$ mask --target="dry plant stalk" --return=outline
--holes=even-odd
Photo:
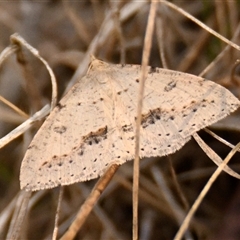
[[[196,200],[192,206],[189,212],[185,218],[183,222],[174,239],[182,239],[184,233],[188,227],[193,216],[202,201],[212,185],[223,170],[236,152],[239,151],[240,145],[240,143],[238,143],[229,153],[222,163],[220,164],[216,170],[212,175],[209,180],[206,184]]]
[[[91,193],[81,207],[76,217],[67,231],[60,239],[63,240],[74,239],[74,238],[81,227],[86,220],[86,219],[94,206],[98,200],[100,196],[111,180],[114,174],[117,170],[119,166],[114,164],[109,167],[105,173],[98,181],[93,189]]]
[[[144,40],[144,44],[142,60],[142,65],[140,77],[140,82],[138,98],[137,107],[137,112],[136,114],[137,118],[136,123],[135,138],[136,136],[135,147],[134,167],[133,174],[133,201],[132,199],[133,205],[133,240],[138,240],[138,203],[139,181],[139,166],[140,146],[142,146],[140,143],[140,133],[142,122],[143,101],[144,95],[144,88],[147,77],[148,65],[150,54],[150,52],[154,27],[156,11],[157,7],[157,2],[151,1],[151,3],[148,20],[145,38]]]

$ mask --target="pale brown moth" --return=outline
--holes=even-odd
[[[31,191],[55,187],[61,185],[67,185],[96,178],[102,175],[108,166],[114,163],[121,164],[134,158],[136,113],[139,79],[138,79],[141,67],[137,65],[120,65],[110,64],[93,58],[90,64],[88,72],[63,98],[51,113],[35,136],[28,149],[22,163],[20,176],[21,188]],[[240,104],[239,100],[227,89],[213,82],[197,76],[170,70],[149,67],[145,88],[141,127],[141,140],[140,157],[162,156],[170,154],[181,148],[190,139],[192,134],[218,121],[237,109]]]

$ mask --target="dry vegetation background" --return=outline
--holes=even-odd
[[[69,82],[79,78],[86,72],[89,53],[93,53],[97,57],[109,62],[117,63],[122,62],[141,65],[143,42],[149,9],[149,3],[143,1],[108,1],[88,0],[63,2],[56,0],[50,1],[0,1],[0,51],[9,45],[9,35],[17,32],[36,48],[52,67],[57,79],[60,99]],[[141,160],[139,224],[140,222],[140,239],[172,239],[180,226],[175,217],[176,206],[186,212],[192,204],[216,167],[196,143],[192,140],[178,152],[168,157]],[[225,44],[180,14],[159,3],[150,61],[150,65],[161,67],[160,52],[160,44],[164,48],[168,68],[198,75],[204,69],[226,48]],[[75,239],[131,239],[132,217],[132,162],[128,162],[120,168],[81,230]],[[207,195],[197,212],[190,227],[190,232],[195,239],[239,239],[240,233],[240,182],[223,172]],[[44,66],[30,54],[26,53],[29,75],[25,76],[15,57],[11,58],[0,67],[0,94],[27,113],[32,114],[49,102],[51,95],[51,87],[48,74]],[[40,124],[35,124],[33,128],[0,150],[0,239],[4,239],[12,230],[9,225],[14,219],[19,207],[16,201],[20,193],[19,180],[20,165],[27,147]],[[229,39],[235,35],[234,42],[240,44],[239,24],[240,0],[214,1],[192,0],[194,1],[171,1]],[[28,213],[21,228],[21,239],[50,239],[53,231],[59,188],[32,193]],[[235,64],[240,52],[229,47],[207,73],[205,77],[225,86],[239,97],[240,68]],[[94,185],[95,180],[65,187],[59,222],[59,237],[65,232],[82,203]],[[240,142],[239,112],[236,112],[220,123],[213,126],[214,132],[233,144]],[[0,138],[26,120],[0,102]],[[199,132],[204,139],[223,159],[231,149],[204,132]],[[229,165],[236,171],[240,170],[239,154],[235,154]],[[172,171],[174,167],[181,192],[176,186]]]

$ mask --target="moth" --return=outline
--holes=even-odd
[[[96,178],[102,175],[108,166],[114,163],[120,165],[134,158],[137,100],[139,85],[140,65],[119,65],[111,64],[92,58],[87,74],[75,84],[56,106],[37,133],[29,146],[22,163],[20,175],[21,188],[31,191],[55,187],[61,185],[67,185]],[[239,100],[227,89],[213,82],[200,77],[180,72],[165,69],[149,67],[143,99],[141,130],[140,157],[164,156],[173,153],[178,150],[190,139],[192,134],[218,121],[237,109],[240,104]]]

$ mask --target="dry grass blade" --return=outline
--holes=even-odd
[[[86,220],[87,217],[98,200],[101,194],[107,186],[110,181],[117,170],[119,166],[117,165],[111,165],[103,176],[99,179],[91,193],[82,205],[76,217],[66,233],[61,237],[61,240],[67,240],[74,239],[74,238],[79,230]]]
[[[10,225],[7,237],[6,239],[16,240],[19,239],[26,214],[27,214],[29,201],[32,193],[30,192],[22,191],[19,196],[17,200],[16,206],[14,210],[14,214],[12,219]]]
[[[12,45],[8,47],[3,50],[0,55],[0,65],[1,67],[3,63],[7,58],[18,50],[18,46],[15,45],[15,46]]]
[[[64,187],[60,187],[58,202],[56,213],[55,218],[54,229],[53,233],[52,240],[56,240],[57,239],[58,231],[59,219],[61,207],[61,203],[63,199]]]
[[[27,118],[30,116],[28,115],[20,109],[6,99],[1,96],[0,97],[0,101],[2,102],[12,109],[17,113],[25,118]]]
[[[12,44],[16,44],[17,46],[21,45],[25,47],[37,58],[44,64],[49,73],[52,85],[52,95],[51,106],[51,110],[56,106],[57,98],[57,85],[55,76],[51,68],[47,62],[39,55],[38,50],[37,50],[25,41],[19,34],[16,33],[11,36],[11,38]]]
[[[235,146],[219,136],[207,128],[206,128],[203,130],[212,136],[220,142],[231,148],[234,148]]]
[[[141,115],[143,104],[144,88],[145,82],[147,75],[147,68],[150,55],[150,51],[152,42],[152,38],[155,20],[155,19],[157,4],[156,2],[152,1],[150,7],[150,8],[147,27],[144,42],[144,46],[142,60],[142,66],[140,78],[140,82],[138,100],[137,111],[136,132],[135,153],[133,179],[133,239],[136,240],[138,239],[138,201],[139,181],[139,163],[140,141],[140,135],[141,119]]]
[[[165,51],[164,46],[165,48],[164,31],[164,26],[163,21],[162,17],[163,18],[161,14],[158,14],[161,16],[157,16],[156,21],[156,30],[158,45],[160,57],[163,67],[164,68],[168,68],[167,60],[166,58]]]
[[[12,54],[16,53],[18,49],[18,46],[14,45],[12,45],[8,47],[3,50],[0,55],[0,66],[2,65],[4,61],[9,58]],[[6,99],[4,97],[0,96],[0,101],[7,105],[7,106],[11,108],[16,112],[20,114],[22,116],[26,118],[28,118],[28,115],[20,109]]]
[[[9,133],[0,139],[0,149],[12,141],[25,132],[37,121],[41,120],[42,119],[48,114],[50,110],[50,107],[51,106],[47,105],[44,107],[39,111],[35,113],[35,114],[20,125]]]
[[[184,233],[188,227],[193,216],[196,211],[201,203],[205,196],[208,192],[212,185],[223,170],[236,152],[238,151],[240,147],[240,143],[238,143],[230,152],[224,160],[219,166],[213,174],[205,186],[192,206],[189,212],[185,218],[181,226],[174,239],[182,239]]]
[[[209,147],[207,145],[199,136],[196,132],[193,136],[196,141],[206,154],[217,166],[220,166],[222,163],[222,159]],[[224,171],[230,175],[238,179],[240,179],[240,175],[234,171],[226,165],[225,167],[224,165],[223,171]]]
[[[107,231],[110,236],[109,238],[111,237],[114,239],[121,239],[123,240],[127,238],[118,230],[118,229],[116,225],[111,220],[112,215],[107,215],[103,208],[98,203],[94,206],[93,211],[94,215],[97,217],[99,222],[104,226],[105,230],[106,231]],[[80,184],[79,186],[84,197],[85,198],[87,198],[89,196],[90,192],[88,188],[87,188],[85,184]],[[105,194],[107,189],[109,189],[110,185],[107,186],[109,187],[103,191],[102,197],[107,194]],[[117,173],[114,175],[114,179],[116,178],[115,177]],[[114,180],[113,181],[110,182],[114,184]]]
[[[175,216],[177,222],[180,227],[181,223],[184,218],[185,212],[180,206],[174,198],[174,197],[170,191],[169,187],[168,187],[166,182],[161,171],[156,167],[152,167],[151,169],[154,179],[157,183],[164,195],[164,197],[171,208],[171,209]],[[185,235],[186,239],[193,239],[193,237],[192,235],[188,230]]]
[[[209,64],[208,65],[199,75],[199,76],[203,76],[208,72],[215,66],[216,66],[217,63],[225,56],[226,52],[230,51],[231,47],[230,45],[227,45],[219,54],[213,61]],[[240,24],[238,24],[238,27],[236,29],[234,34],[232,38],[232,42],[235,41],[236,41],[239,36],[240,30]]]
[[[120,49],[120,62],[121,64],[125,64],[126,62],[126,42],[123,35],[120,18],[120,6],[119,2],[111,1],[111,6],[113,13],[113,18],[116,34],[117,32],[117,38],[119,39]]]
[[[238,50],[240,50],[240,46],[239,46],[226,38],[212,29],[207,26],[199,20],[194,17],[182,9],[171,3],[164,0],[160,0],[158,1],[166,5],[177,11],[183,15],[190,19],[204,29],[221,40],[222,41],[226,43],[230,46]]]

